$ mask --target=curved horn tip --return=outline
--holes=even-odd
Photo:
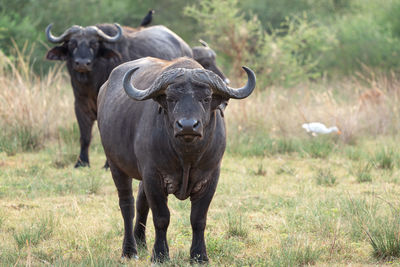
[[[52,27],[53,27],[53,23],[51,23],[46,27],[45,32],[47,36],[50,32]]]
[[[54,23],[50,23],[46,28],[46,31],[52,28],[53,24]]]
[[[256,77],[256,76],[254,72],[255,71],[253,71],[249,68],[245,66],[242,66],[242,70],[243,69],[247,72],[245,73],[249,73],[253,75],[254,77],[255,79]]]
[[[208,44],[208,43],[201,39],[199,39],[199,41],[203,46],[208,47],[209,47]]]
[[[123,81],[124,84],[127,83],[131,84],[130,83],[130,79],[134,72],[136,72],[139,68],[140,67],[137,67],[133,68],[129,70],[124,74]]]
[[[117,29],[118,30],[118,34],[120,34],[121,35],[123,31],[122,26],[121,28],[120,24],[116,23],[114,23],[114,25]]]

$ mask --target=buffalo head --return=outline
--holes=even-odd
[[[254,72],[247,67],[243,67],[247,74],[248,78],[247,84],[243,87],[238,89],[230,88],[221,78],[211,71],[203,69],[196,69],[176,68],[164,71],[153,83],[150,87],[144,90],[139,90],[134,87],[131,82],[131,75],[139,68],[133,68],[126,73],[123,79],[123,87],[128,96],[138,101],[149,99],[157,101],[166,112],[168,123],[173,132],[174,137],[183,142],[188,143],[193,143],[197,140],[201,140],[209,123],[211,117],[211,113],[223,102],[231,98],[240,99],[244,98],[250,95],[255,88],[256,80]]]
[[[210,70],[217,74],[226,84],[230,84],[230,81],[223,73],[218,67],[216,63],[216,54],[214,50],[210,48],[206,42],[202,40],[199,40],[202,45],[203,46],[197,46],[192,48],[193,56],[194,59],[199,63],[206,69]]]
[[[122,36],[122,29],[118,24],[114,24],[117,29],[117,34],[114,36],[109,36],[96,26],[81,27],[76,25],[71,27],[58,37],[52,35],[51,31],[52,23],[46,27],[46,35],[49,42],[56,43],[62,43],[62,45],[53,48],[47,52],[47,59],[52,60],[67,60],[74,70],[78,72],[88,72],[92,70],[92,67],[96,58],[106,58],[108,59],[121,57],[119,53],[104,46],[104,43],[114,43],[120,40]]]

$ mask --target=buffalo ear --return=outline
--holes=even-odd
[[[159,95],[152,99],[155,101],[160,105],[159,112],[160,114],[161,112],[160,108],[166,110],[167,110],[167,106],[166,95]]]
[[[51,60],[59,60],[63,61],[67,59],[68,54],[68,50],[66,46],[62,45],[63,46],[57,46],[48,51],[46,55],[46,59]]]
[[[121,54],[116,51],[112,49],[107,48],[103,46],[100,46],[98,54],[98,56],[102,57],[106,59],[110,59],[121,60],[122,58]]]
[[[222,103],[227,103],[229,99],[223,97],[219,95],[215,95],[215,93],[212,97],[211,106],[211,110],[214,110],[218,108],[221,104]]]
[[[223,97],[219,95],[213,95],[211,105],[211,110],[215,110],[217,109],[221,111],[221,114],[223,118],[224,116],[224,111],[226,107],[228,104],[229,99]]]

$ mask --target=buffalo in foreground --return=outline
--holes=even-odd
[[[51,32],[51,23],[46,29],[46,35],[48,40],[53,43],[61,43],[47,52],[47,60],[62,60],[66,62],[71,79],[75,100],[75,111],[80,131],[80,140],[81,146],[80,155],[74,167],[89,166],[89,158],[88,151],[91,140],[92,127],[97,117],[97,97],[100,87],[107,79],[113,68],[124,62],[148,56],[169,60],[183,56],[193,57],[191,49],[181,38],[164,26],[156,26],[138,29],[109,24],[102,24],[87,27],[73,26],[59,36],[53,36]]]
[[[155,242],[152,255],[152,262],[161,262],[169,258],[169,250],[166,237],[167,230],[170,220],[170,214],[167,204],[168,194],[174,194],[180,201],[190,197],[191,207],[192,244],[190,251],[191,260],[195,262],[208,262],[204,237],[207,212],[218,182],[222,157],[225,150],[226,136],[224,119],[218,107],[221,103],[231,98],[240,99],[247,97],[253,92],[256,82],[254,72],[243,66],[249,79],[244,87],[237,89],[228,87],[221,78],[211,71],[203,69],[200,64],[191,59],[181,58],[170,62],[153,58],[144,58],[120,65],[114,69],[100,91],[98,101],[98,123],[101,139],[118,193],[120,207],[124,222],[124,235],[122,257],[137,257],[137,243],[146,246],[145,230],[149,207],[152,211],[155,230]],[[136,206],[137,211],[135,227],[133,231],[134,201],[132,193],[132,178],[140,180]]]

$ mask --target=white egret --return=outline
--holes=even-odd
[[[302,124],[302,128],[303,128],[308,132],[306,133],[310,133],[314,136],[316,136],[319,134],[327,134],[335,132],[333,133],[341,134],[341,131],[335,126],[329,127],[329,128],[323,124],[319,122],[313,122],[309,123],[306,123]]]

